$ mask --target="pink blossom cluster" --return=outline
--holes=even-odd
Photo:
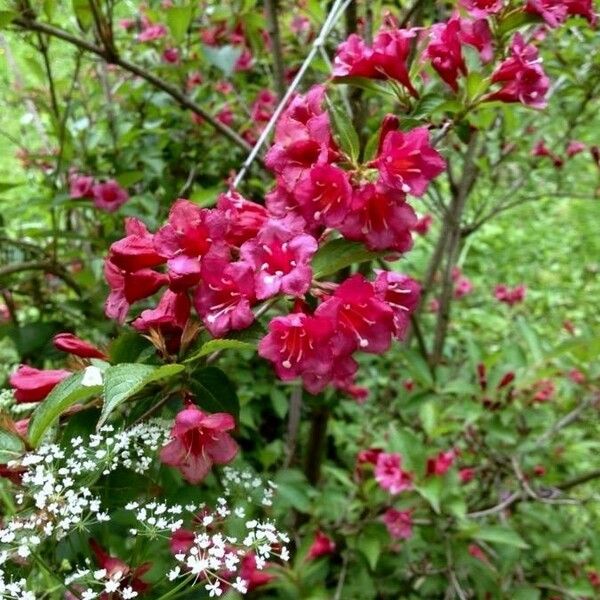
[[[193,306],[210,335],[218,338],[250,326],[256,318],[253,308],[259,303],[285,295],[295,301],[292,313],[274,318],[259,345],[259,354],[272,362],[279,377],[285,381],[300,378],[308,391],[318,393],[331,384],[361,399],[365,392],[353,385],[357,367],[354,352],[382,353],[389,348],[393,337],[402,339],[419,298],[419,285],[408,276],[381,270],[372,282],[357,274],[339,284],[315,279],[311,262],[320,245],[331,237],[333,228],[350,240],[363,242],[370,250],[400,252],[410,249],[416,216],[406,200],[407,194],[422,195],[431,179],[440,174],[446,163],[430,145],[427,128],[399,132],[397,119],[388,117],[383,122],[379,154],[369,164],[345,170],[349,160],[334,142],[327,112],[323,109],[324,87],[318,86],[292,100],[282,116],[265,162],[277,175],[276,187],[267,197],[266,207],[249,201],[233,190],[221,195],[214,209],[202,208],[183,198],[176,201],[165,224],[153,234],[137,219],[126,220],[126,237],[112,244],[105,266],[105,275],[111,289],[105,308],[108,316],[123,323],[132,304],[166,288],[156,308],[144,310],[131,324],[140,332],[159,332],[169,353],[177,352]],[[312,311],[303,300],[308,293],[318,302]]]
[[[114,212],[129,200],[129,194],[115,179],[109,179],[103,182],[97,181],[94,177],[87,175],[83,175],[73,171],[69,174],[69,187],[70,197],[74,199],[92,199],[95,206],[100,209],[106,212]]]
[[[498,284],[494,289],[494,296],[498,301],[506,304],[511,307],[524,301],[527,289],[525,285],[520,284],[512,288],[503,284]]]

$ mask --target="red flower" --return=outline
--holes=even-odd
[[[425,192],[430,181],[444,171],[446,164],[442,156],[429,145],[429,132],[424,126],[407,132],[391,131],[384,138],[379,155],[373,164],[379,170],[382,183],[392,189],[418,196],[422,196]]]
[[[431,214],[427,214],[420,218],[419,218],[413,228],[414,232],[421,236],[427,235],[433,222],[433,217]]]
[[[246,582],[247,590],[250,591],[259,587],[266,585],[276,578],[275,576],[257,568],[256,559],[254,554],[250,553],[242,557],[239,574],[240,578]]]
[[[188,482],[195,484],[201,481],[208,473],[214,464],[225,464],[231,462],[237,454],[239,449],[237,444],[227,432],[235,428],[235,421],[232,415],[225,413],[206,414],[192,403],[188,403],[186,407],[177,414],[171,433],[172,439],[160,452],[160,458],[163,463],[177,468]]]
[[[478,50],[481,60],[484,64],[488,63],[492,60],[494,55],[492,41],[492,34],[486,18],[473,21],[465,19],[460,19],[460,31],[459,36],[462,43],[470,45]]]
[[[209,332],[215,337],[222,337],[231,330],[239,330],[249,327],[254,320],[254,315],[250,307],[255,300],[254,285],[254,276],[251,265],[244,262],[228,263],[216,260],[212,261],[208,260],[202,266],[202,279],[195,293],[195,307]]]
[[[597,571],[593,570],[587,573],[587,576],[590,583],[593,587],[600,587],[600,575]]]
[[[74,355],[83,358],[92,358],[107,359],[106,354],[101,351],[93,345],[85,341],[70,333],[61,333],[54,336],[53,340],[53,344],[57,349]]]
[[[167,30],[165,26],[161,24],[157,24],[153,25],[148,23],[141,32],[137,35],[137,40],[141,42],[148,42],[157,40],[162,38],[166,36]]]
[[[80,198],[92,198],[94,194],[93,190],[95,183],[94,177],[82,175],[75,173],[71,173],[69,176],[70,194],[71,198],[77,199]]]
[[[410,205],[406,201],[404,193],[392,189],[388,189],[380,184],[367,183],[353,192],[351,210],[339,228],[346,239],[361,241],[371,250],[377,251],[384,250],[390,250],[398,252],[407,252],[412,246],[413,242],[411,233],[417,222],[416,214]]]
[[[180,346],[181,336],[189,317],[191,304],[189,299],[186,293],[176,293],[168,289],[163,295],[155,309],[144,310],[138,318],[133,321],[132,326],[137,330],[143,332],[147,332],[153,329],[159,331],[165,340],[166,344],[166,349],[171,353],[177,352]]]
[[[109,260],[118,268],[131,273],[145,268],[157,266],[165,262],[163,258],[157,253],[154,247],[154,236],[149,233],[145,225],[139,220],[135,218],[125,218],[125,225],[126,236],[111,245],[109,256]]]
[[[395,336],[400,340],[404,338],[410,321],[410,316],[414,311],[418,305],[420,300],[421,287],[415,280],[403,274],[389,271],[380,271],[374,283],[375,288],[380,298],[384,300],[392,309],[394,313],[394,318]]]
[[[246,241],[255,237],[260,229],[266,222],[269,216],[268,211],[262,206],[254,202],[249,201],[244,198],[237,192],[232,190],[219,196],[217,204],[218,210],[222,212],[227,225],[225,238],[228,243],[234,246],[238,247]]]
[[[302,228],[298,221],[292,217],[288,219],[272,219],[263,226],[255,238],[244,243],[240,249],[240,255],[255,269],[256,293],[257,299],[264,299],[280,293],[301,297],[309,290],[312,278],[312,270],[309,264],[312,257],[318,248],[318,243],[312,236],[301,232]]]
[[[570,380],[575,383],[581,385],[582,385],[586,382],[586,378],[584,373],[577,369],[572,369],[569,373],[568,375]]]
[[[524,301],[526,293],[526,286],[521,284],[511,289],[507,286],[503,284],[499,284],[494,289],[494,295],[497,300],[510,306]]]
[[[319,530],[317,530],[313,541],[307,553],[307,559],[311,560],[334,553],[336,546],[332,539]]]
[[[183,528],[181,528],[172,533],[170,540],[170,549],[173,554],[186,554],[194,544],[195,538],[194,532]]]
[[[569,15],[577,16],[581,16],[587,19],[590,24],[595,28],[597,21],[597,14],[595,14],[592,0],[564,0]]]
[[[57,385],[72,374],[69,370],[41,370],[25,365],[21,365],[15,372],[10,375],[9,382],[14,391],[14,396],[17,403],[21,403],[38,402],[44,400],[53,389]]]
[[[582,152],[586,149],[586,145],[579,141],[575,140],[571,140],[568,145],[566,150],[568,158],[570,158]]]
[[[483,562],[487,563],[489,561],[486,555],[480,547],[474,544],[470,544],[468,547],[468,553],[475,558]]]
[[[511,43],[511,55],[499,65],[492,75],[492,83],[502,83],[501,89],[487,96],[486,100],[497,100],[510,103],[517,102],[536,108],[543,108],[547,105],[545,97],[549,87],[549,80],[545,74],[539,60],[537,49],[523,40],[521,34],[516,33]]]
[[[375,468],[375,478],[381,488],[390,492],[390,494],[395,495],[401,492],[412,488],[412,474],[402,470],[402,460],[400,455],[395,453],[382,453],[378,456]]]
[[[379,297],[373,285],[360,274],[355,274],[339,285],[335,292],[316,309],[315,315],[327,319],[332,323],[336,323],[336,333],[333,342],[336,355],[340,356],[349,354],[358,349],[372,353],[381,353],[386,351],[391,343],[391,336],[394,329],[394,313],[390,306]]]
[[[170,47],[172,48],[166,48],[163,52],[163,60],[168,63],[172,64],[176,64],[179,62],[180,58],[179,50],[176,48]]]
[[[567,18],[567,7],[565,2],[560,0],[528,0],[525,8],[526,12],[538,15],[543,18],[547,25],[552,28],[555,28],[562,24]]]
[[[367,448],[369,449],[359,451],[356,461],[357,467],[362,465],[366,463],[376,465],[379,456],[383,451],[379,448]]]
[[[314,224],[330,227],[336,227],[340,225],[348,213],[350,206],[352,191],[347,172],[332,165],[325,164],[313,166],[294,190],[294,196],[300,212],[309,225]]]
[[[428,459],[426,469],[427,475],[431,475],[440,476],[445,474],[450,468],[454,464],[457,454],[456,450],[450,450],[445,452],[440,452],[436,457]]]
[[[133,569],[123,561],[118,558],[111,556],[94,540],[90,540],[90,545],[100,568],[106,570],[106,579],[113,579],[121,582],[121,586],[125,587],[130,586],[132,590],[138,594],[143,594],[148,590],[150,586],[140,578],[151,569],[151,563],[145,563]],[[114,596],[108,593],[104,593],[100,596],[102,600],[108,600]]]
[[[170,286],[175,291],[181,291],[198,283],[201,273],[201,258],[209,253],[227,259],[228,251],[223,240],[227,226],[224,218],[220,211],[204,209],[185,199],[180,199],[175,202],[170,211],[168,221],[154,236],[154,243],[155,249],[160,256],[167,259],[167,264]]]
[[[98,183],[93,186],[93,192],[94,206],[107,212],[113,212],[129,200],[129,196],[126,190],[121,187],[117,181],[111,179],[103,183]]]
[[[395,539],[409,539],[412,535],[412,511],[410,510],[401,511],[394,508],[388,508],[383,515],[382,519],[391,537]]]
[[[555,386],[552,381],[547,379],[537,381],[534,385],[534,393],[533,400],[540,403],[545,402],[551,400],[555,392]]]
[[[459,472],[459,478],[461,482],[461,483],[465,484],[469,482],[474,479],[475,473],[475,469],[473,468],[465,467],[467,468],[460,469]]]
[[[260,342],[258,348],[259,355],[271,361],[279,378],[284,381],[290,381],[302,376],[306,388],[312,393],[317,393],[323,389],[328,382],[328,377],[331,371],[333,360],[333,354],[329,343],[333,334],[334,322],[330,319],[317,316],[310,316],[301,312],[296,312],[286,316],[276,317],[269,324],[269,332]],[[323,376],[321,380],[315,380],[311,375]]]
[[[504,6],[504,0],[461,0],[461,4],[473,17],[480,18],[484,18],[491,14],[494,14],[500,12]]]
[[[473,285],[470,279],[465,276],[460,275],[455,281],[454,284],[454,293],[453,291],[454,298],[459,299],[469,294],[473,291]]]
[[[454,92],[458,92],[458,85],[457,80],[460,74],[466,77],[467,71],[462,54],[460,38],[460,20],[455,17],[450,19],[447,23],[441,23],[433,25],[430,30],[430,40],[425,52],[425,56],[429,58],[433,67],[444,81],[451,87]]]

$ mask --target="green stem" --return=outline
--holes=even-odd
[[[165,600],[169,599],[174,598],[177,593],[182,589],[193,579],[190,575],[189,577],[185,578],[176,586],[158,598],[157,600]]]

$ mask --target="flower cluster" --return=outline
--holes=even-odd
[[[0,568],[0,597],[4,600],[36,600],[35,594],[27,589],[27,581],[23,578],[17,580],[8,578],[3,570]]]
[[[494,289],[494,297],[500,302],[512,307],[516,304],[523,302],[525,299],[527,289],[525,285],[521,284],[511,288],[503,284],[499,284]]]
[[[173,205],[167,223],[152,235],[138,219],[127,219],[125,237],[112,245],[104,269],[111,291],[105,307],[107,316],[124,321],[132,304],[166,287],[156,308],[143,311],[132,323],[135,330],[158,335],[169,353],[178,351],[193,305],[207,330],[216,338],[250,326],[255,319],[254,305],[283,295],[298,299],[291,314],[273,319],[259,353],[273,362],[279,377],[285,381],[301,377],[307,389],[316,394],[328,384],[355,393],[353,378],[358,366],[352,357],[355,350],[377,353],[387,350],[394,335],[401,339],[419,296],[419,285],[406,276],[383,270],[372,283],[357,274],[339,285],[315,280],[311,259],[334,227],[346,238],[363,242],[370,250],[404,252],[411,247],[416,215],[406,200],[406,194],[423,195],[430,180],[441,173],[446,163],[431,146],[426,128],[402,132],[395,116],[384,119],[379,154],[368,164],[349,171],[341,167],[350,160],[335,144],[324,102],[324,87],[316,86],[305,96],[295,97],[284,112],[265,161],[277,175],[276,187],[267,197],[267,207],[247,201],[234,190],[220,196],[215,209],[204,209],[182,198]],[[312,314],[301,300],[307,293],[322,301]]]
[[[129,200],[129,194],[116,180],[111,179],[101,182],[96,181],[92,176],[80,174],[73,170],[69,175],[70,197],[74,199],[91,199],[96,207],[106,212],[110,213],[114,212]]]
[[[0,563],[16,556],[23,560],[48,537],[59,540],[74,530],[86,530],[91,524],[108,521],[110,517],[103,509],[99,498],[91,491],[90,486],[98,477],[109,474],[121,466],[139,473],[145,473],[152,464],[154,455],[167,438],[167,430],[161,422],[138,424],[128,430],[117,431],[110,425],[104,427],[84,441],[80,436],[70,439],[70,448],[62,448],[55,444],[46,444],[7,465],[11,470],[19,469],[21,490],[16,496],[16,502],[20,509],[18,515],[6,520],[0,530]]]

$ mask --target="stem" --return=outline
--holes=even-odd
[[[288,428],[286,444],[286,454],[284,462],[284,468],[289,468],[293,461],[295,453],[301,417],[303,390],[301,386],[298,386],[293,389],[290,399],[288,418]]]
[[[279,0],[264,0],[264,6],[267,25],[267,30],[271,43],[273,59],[273,67],[275,88],[280,101],[285,95],[285,85],[284,62],[279,27],[277,15]]]
[[[173,597],[179,591],[189,583],[192,579],[191,575],[190,577],[184,579],[176,586],[164,594],[160,596],[157,600],[166,600]]]
[[[325,448],[329,415],[329,411],[326,408],[320,407],[314,409],[312,416],[307,451],[305,467],[305,473],[307,478],[311,485],[317,485],[319,481],[321,472],[321,466]]]

